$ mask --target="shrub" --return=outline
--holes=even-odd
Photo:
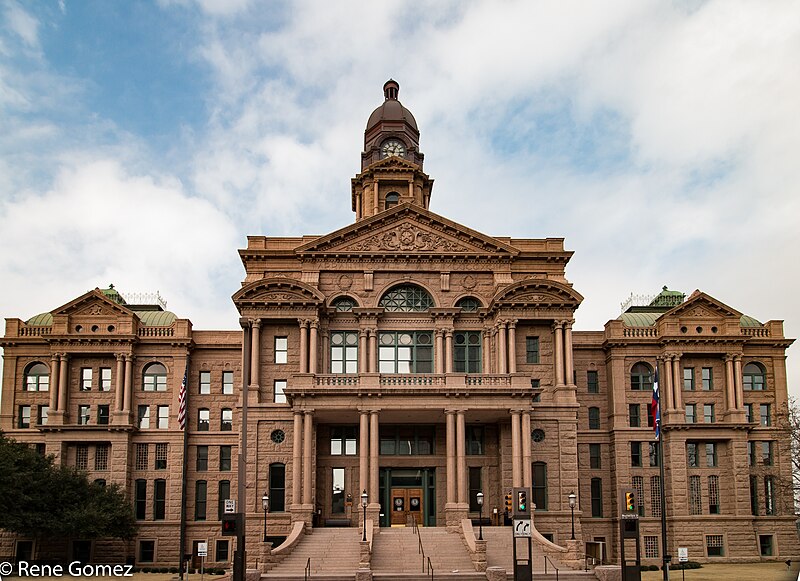
[[[702,567],[701,563],[694,561],[688,561],[684,563],[678,563],[673,565],[672,564],[670,568],[674,570],[694,569],[698,569]]]

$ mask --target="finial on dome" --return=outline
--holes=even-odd
[[[390,79],[384,84],[383,88],[386,101],[387,100],[397,100],[399,91],[399,84],[392,79]]]

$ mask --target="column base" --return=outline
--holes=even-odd
[[[554,402],[561,404],[573,404],[577,403],[577,395],[576,397],[577,387],[573,385],[556,385],[554,388]]]
[[[48,415],[48,423],[47,421],[48,426],[60,426],[64,425],[65,421],[65,415],[63,411],[51,411]]]
[[[461,532],[461,520],[468,518],[469,512],[469,505],[465,503],[447,503],[445,506],[445,519],[447,530],[450,532]]]
[[[124,411],[114,411],[112,414],[112,425],[130,425],[131,421],[130,416],[130,412]]]
[[[307,504],[303,504],[299,505],[293,505],[290,507],[292,523],[300,521],[305,523],[304,532],[309,535],[312,531],[314,506]]]
[[[733,409],[724,412],[723,416],[724,422],[729,423],[746,423],[746,413],[744,410],[740,410]]]

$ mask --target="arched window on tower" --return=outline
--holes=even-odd
[[[394,287],[385,293],[381,298],[378,305],[389,312],[423,312],[434,306],[433,298],[422,288],[416,285],[409,284]]]
[[[764,368],[759,362],[752,362],[745,365],[743,371],[743,389],[750,391],[760,391],[766,389],[766,373]]]
[[[385,209],[388,209],[399,204],[400,195],[396,192],[390,192],[386,194],[385,201]]]
[[[335,299],[330,305],[338,312],[348,312],[357,306],[356,300],[346,296]]]
[[[631,389],[645,391],[652,390],[653,386],[653,369],[648,363],[640,362],[634,365],[631,370]]]
[[[28,391],[49,391],[49,368],[43,363],[40,362],[30,363],[25,372],[25,389]]]
[[[462,312],[477,312],[482,305],[478,299],[471,297],[463,297],[456,302],[455,306],[461,309]]]
[[[144,369],[143,380],[143,391],[166,391],[167,381],[167,371],[164,365],[160,363],[151,363]]]

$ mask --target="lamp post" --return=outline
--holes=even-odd
[[[574,514],[574,509],[576,505],[576,499],[577,497],[574,491],[568,495],[570,510],[571,508],[571,523],[572,525],[571,540],[575,540]]]
[[[368,501],[368,495],[365,489],[364,489],[361,495],[361,505],[363,509],[363,528],[362,541],[367,541],[366,534],[366,512]]]
[[[263,538],[263,542],[267,542],[267,515],[269,508],[269,495],[265,492],[262,497],[262,507],[264,511],[264,525]]]
[[[477,503],[479,507],[479,540],[483,541],[482,530],[482,511],[484,500],[484,495],[480,490],[476,495]]]

